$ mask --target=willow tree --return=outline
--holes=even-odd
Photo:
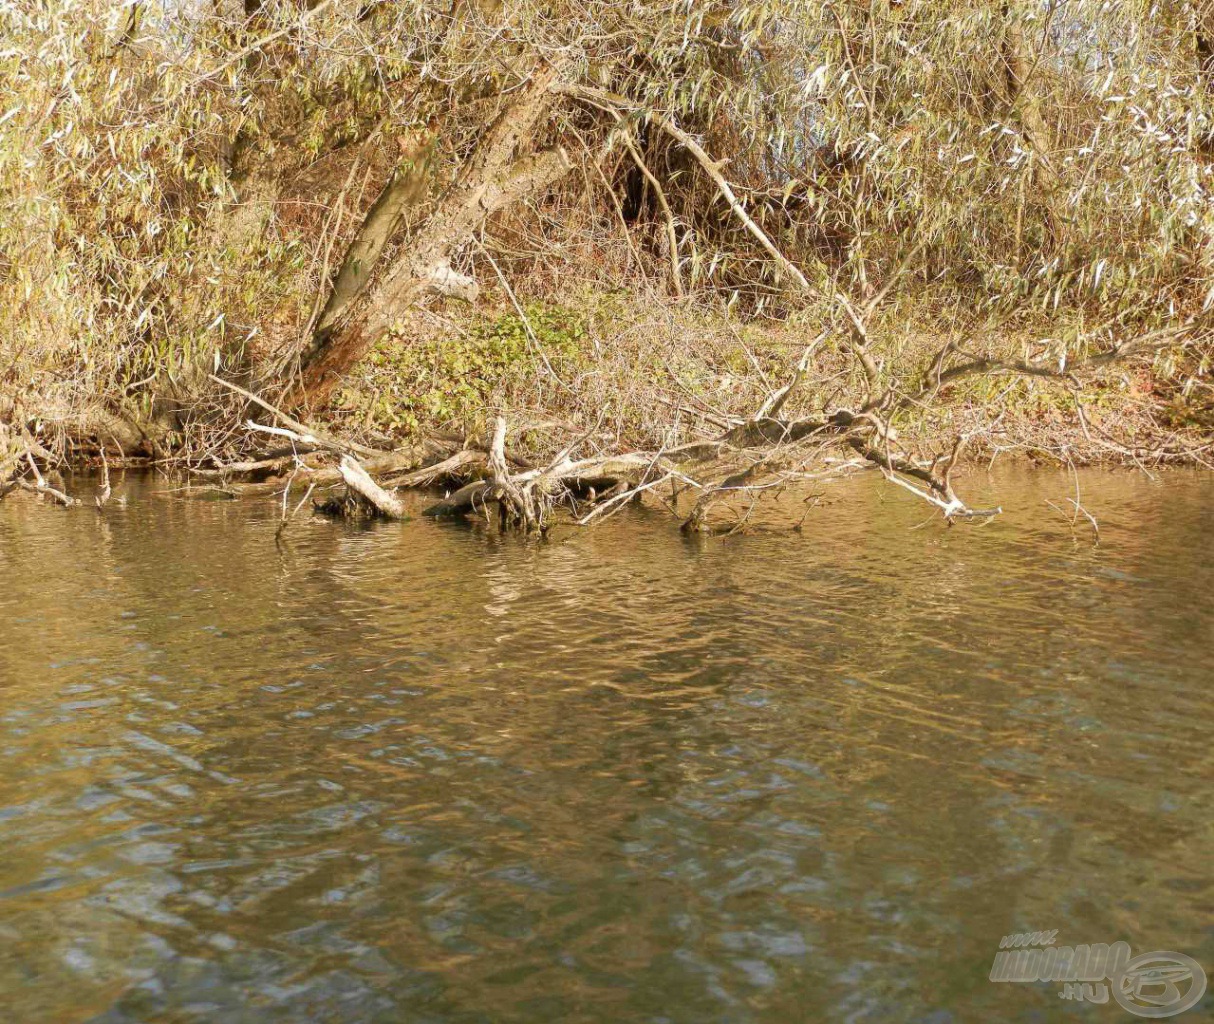
[[[868,424],[867,450],[888,445],[904,398],[969,373],[1060,373],[1141,351],[1205,343],[1214,282],[1211,270],[1209,5],[1026,0],[776,0],[657,3],[413,0],[226,3],[196,7],[150,0],[122,7],[96,0],[2,9],[0,75],[8,99],[0,113],[0,297],[12,313],[0,326],[10,421],[53,408],[60,418],[98,393],[129,422],[196,387],[198,365],[245,365],[259,387],[317,405],[408,307],[436,294],[475,296],[481,242],[516,208],[559,194],[554,211],[599,201],[654,223],[656,274],[694,302],[740,295],[740,309],[807,315],[838,327],[828,342],[851,357],[857,390],[846,410]],[[884,333],[884,309],[944,309],[973,336],[908,364]],[[1030,320],[1050,325],[1037,352],[1010,351],[1008,326]],[[610,151],[628,154],[611,174],[567,173],[573,155],[598,171]]]

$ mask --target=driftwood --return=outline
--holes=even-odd
[[[70,496],[63,491],[45,483],[38,484],[25,479],[15,480],[16,488],[38,495],[64,507],[73,507],[80,504],[79,500]]]
[[[438,462],[421,469],[412,471],[400,476],[387,476],[383,483],[398,488],[426,488],[471,473],[475,467],[483,470],[487,466],[486,455],[482,452],[465,448]]]
[[[523,492],[529,485],[515,483],[505,457],[505,443],[507,428],[505,416],[497,416],[488,459],[488,467],[490,478],[490,496],[498,501],[501,512],[501,522],[504,527],[513,522],[529,530],[539,528],[542,522],[542,513],[537,503],[531,497],[530,492]]]
[[[505,427],[499,417],[485,465],[485,475],[462,486],[424,510],[426,516],[485,515],[496,505],[500,526],[544,532],[559,508],[574,513],[573,522],[587,526],[666,483],[696,495],[689,513],[682,514],[676,505],[667,505],[680,516],[684,530],[698,533],[715,530],[709,516],[718,501],[780,488],[804,476],[805,466],[821,459],[826,450],[840,446],[858,451],[863,459],[838,459],[822,476],[849,471],[862,464],[880,468],[893,480],[940,509],[947,521],[964,521],[995,516],[1000,510],[971,510],[952,492],[951,473],[963,446],[957,445],[946,464],[926,464],[872,445],[866,439],[870,425],[866,417],[843,409],[830,416],[780,420],[769,416],[739,424],[717,437],[653,452],[637,452],[571,459],[565,451],[546,467],[515,473],[503,472]],[[765,401],[769,407],[783,405],[788,393],[787,385]]]
[[[20,447],[0,460],[0,500],[16,489],[38,495],[64,507],[73,507],[80,504],[79,500],[67,494],[61,487],[62,481],[58,473],[47,470],[52,480],[48,480],[39,467],[36,456],[50,461],[50,453],[31,438],[27,437]],[[28,468],[31,479],[16,473],[24,468]]]
[[[214,468],[202,467],[194,467],[189,471],[194,475],[204,479],[227,480],[235,479],[253,481],[284,474],[303,463],[300,456],[294,453],[280,455],[268,456],[254,460],[245,460],[226,463]]]
[[[552,510],[559,505],[570,505],[572,500],[592,493],[595,498],[617,486],[642,483],[655,464],[653,457],[643,454],[614,455],[576,460],[569,459],[567,450],[546,467],[512,474],[507,469],[505,452],[506,420],[498,416],[486,464],[488,477],[464,485],[447,497],[425,509],[423,515],[435,517],[484,512],[492,502],[499,506],[499,522],[503,529],[514,524],[528,531],[543,531],[549,524]]]
[[[255,459],[225,464],[215,468],[192,468],[189,473],[207,479],[218,479],[234,494],[250,496],[281,493],[290,478],[300,477],[299,482],[324,487],[344,483],[340,467],[320,465],[322,454],[281,463],[279,478],[261,479],[267,459]],[[372,476],[385,477],[410,473],[449,458],[460,443],[447,437],[425,438],[415,445],[393,451],[366,450],[374,453],[360,462]],[[284,480],[282,474],[289,469],[293,470]]]
[[[404,506],[394,495],[378,485],[361,465],[352,456],[344,455],[339,465],[339,470],[350,497],[362,503],[368,510],[381,517],[396,520],[405,518]]]

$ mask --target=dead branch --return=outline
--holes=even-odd
[[[467,473],[474,465],[483,468],[487,465],[484,453],[469,449],[462,449],[448,458],[419,470],[410,472],[402,476],[385,478],[384,483],[397,488],[421,488],[431,486],[443,480],[448,480]]]
[[[375,483],[364,467],[350,455],[343,455],[338,468],[349,492],[381,517],[396,520],[405,518],[404,506],[395,496]]]
[[[27,491],[47,498],[64,507],[73,507],[80,504],[79,500],[68,495],[64,492],[42,481],[35,483],[25,479],[15,481],[17,487]]]
[[[253,479],[280,474],[291,468],[301,464],[299,455],[293,453],[283,455],[252,460],[245,460],[222,464],[214,468],[199,467],[191,468],[190,472],[194,475],[206,479],[218,479],[225,480],[235,478]],[[250,429],[266,429],[261,425],[249,423],[245,425]],[[302,465],[305,470],[313,468],[306,464]]]
[[[303,445],[325,448],[337,452],[351,452],[364,456],[376,456],[384,453],[350,442],[344,442],[330,437],[325,433],[296,420],[271,403],[238,385],[212,374],[208,374],[209,379],[225,387],[278,418],[285,428],[275,428],[259,424],[252,424],[251,428],[285,437]]]
[[[1043,363],[968,353],[951,342],[942,347],[935,360],[928,380],[915,392],[902,397],[899,404],[904,407],[935,394],[946,384],[977,375],[1013,374],[1072,382],[1080,371],[1101,368],[1139,354],[1164,348],[1177,342],[1195,329],[1195,320],[1191,319],[1184,323],[1154,330],[1087,354],[1081,354],[1054,367]],[[945,363],[951,353],[967,356],[967,361],[945,368]]]
[[[99,487],[95,496],[95,504],[98,509],[103,509],[109,500],[112,494],[112,490],[110,482],[109,467],[104,449],[102,449],[101,454],[103,470],[103,478],[101,486]]]
[[[451,454],[451,445],[440,440],[428,439],[417,446],[368,458],[360,464],[371,474],[383,475],[413,471],[432,460],[442,460]],[[269,479],[264,481],[246,483],[225,481],[227,491],[234,495],[253,496],[279,493],[284,485],[282,480]],[[326,487],[344,483],[339,467],[318,467],[309,475],[309,481],[317,487]],[[185,488],[184,493],[189,494],[194,490],[213,493],[214,487]],[[203,471],[204,476],[210,475],[212,471]]]
[[[505,455],[505,444],[507,425],[505,417],[499,415],[495,420],[494,433],[489,452],[488,465],[491,486],[489,495],[498,501],[500,510],[500,522],[503,529],[512,523],[517,523],[528,531],[538,528],[540,524],[538,511],[529,493],[525,494],[513,480]]]
[[[484,507],[486,496],[490,493],[491,483],[481,479],[465,485],[440,501],[424,509],[422,515],[432,517],[439,517],[457,515]]]
[[[755,421],[777,417],[805,375],[812,355],[830,333],[828,329],[820,334],[806,347],[790,379],[785,386],[772,392],[760,407],[753,418]]]
[[[571,97],[603,109],[627,110],[638,114],[655,124],[677,141],[690,153],[708,175],[736,217],[769,255],[784,276],[792,282],[803,294],[812,294],[814,290],[805,276],[780,250],[748,213],[721,172],[724,162],[712,159],[695,138],[669,119],[650,109],[641,107],[624,97],[601,89],[567,82],[553,82],[550,89],[554,93]]]
[[[555,495],[585,493],[593,489],[600,494],[622,482],[635,485],[641,482],[646,474],[656,468],[653,455],[641,453],[590,458],[573,461],[565,460],[554,466],[523,471],[506,477],[509,483],[519,494],[524,504],[530,503],[533,511],[544,507],[543,503]],[[489,479],[480,479],[465,485],[447,497],[425,509],[422,515],[439,517],[483,510],[487,501],[494,500],[494,481],[491,473]],[[543,527],[542,518],[536,518],[536,526]]]

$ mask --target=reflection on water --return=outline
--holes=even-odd
[[[987,528],[916,529],[926,511],[868,477],[833,493],[796,533],[692,541],[642,510],[541,547],[474,527],[423,520],[365,528],[298,519],[279,552],[273,503],[192,503],[154,495],[153,481],[126,480],[127,507],[58,511],[5,502],[0,520],[0,1017],[29,1022],[586,1022],[1116,1020],[1118,1010],[1060,1002],[1056,985],[992,985],[986,977],[1002,934],[1057,927],[1061,944],[1127,939],[1137,952],[1175,948],[1214,968],[1209,654],[1214,636],[1214,484],[1200,477],[1085,476],[1084,499],[1101,520],[1100,547],[1044,505],[1072,493],[1064,475],[1002,476],[989,486],[1010,512]]]

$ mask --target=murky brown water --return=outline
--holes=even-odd
[[[988,528],[920,528],[927,510],[871,477],[832,491],[801,533],[686,541],[666,519],[640,511],[543,547],[457,524],[422,521],[364,528],[300,519],[279,552],[271,502],[195,503],[153,496],[154,481],[126,480],[126,508],[53,510],[7,501],[0,515],[0,1019],[25,1022],[916,1022],[1129,1020],[1121,1009],[1060,1001],[1058,984],[993,984],[986,979],[1002,934],[1056,927],[1061,943],[1129,941],[1135,952],[1178,949],[1214,969],[1212,810],[1214,479],[1086,474],[1084,500],[1101,521],[1100,547],[1043,504],[1072,493],[1064,474],[970,481],[1011,509]]]

